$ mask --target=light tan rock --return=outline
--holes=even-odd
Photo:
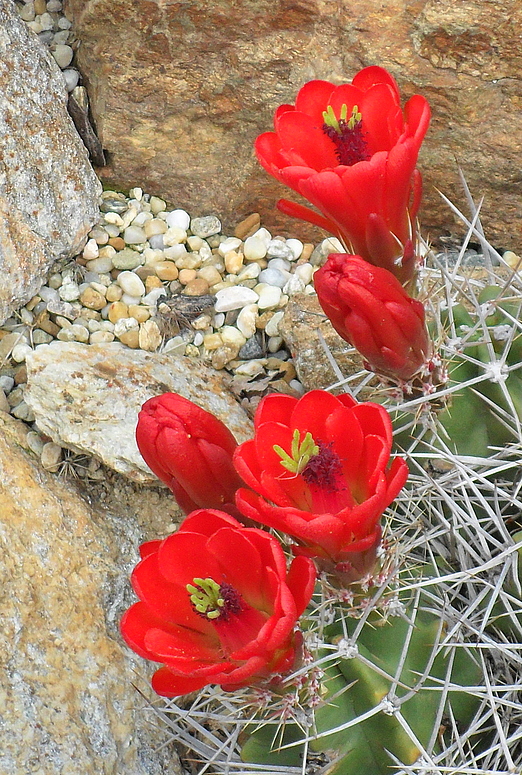
[[[226,424],[240,443],[252,436],[251,423],[226,387],[222,378],[200,362],[172,354],[164,355],[129,349],[116,342],[104,344],[86,345],[70,342],[55,342],[39,347],[27,357],[28,380],[24,398],[35,414],[38,428],[58,444],[93,455],[115,470],[139,482],[153,482],[157,481],[142,459],[137,448],[134,435],[139,409],[148,398],[168,391],[177,392],[214,414]]]
[[[123,10],[115,0],[65,0],[81,43],[76,57],[89,80],[92,107],[103,144],[111,154],[111,165],[99,171],[107,182],[139,179],[147,190],[154,190],[192,212],[215,212],[224,220],[225,232],[255,210],[272,233],[296,233],[295,223],[275,211],[278,197],[295,195],[267,175],[256,162],[251,146],[257,135],[272,128],[273,110],[282,103],[293,103],[298,89],[309,79],[322,78],[338,83],[346,82],[364,65],[384,65],[397,78],[405,98],[422,92],[431,102],[434,118],[420,159],[425,175],[425,203],[420,216],[431,239],[455,231],[455,221],[434,187],[463,203],[454,158],[460,160],[476,198],[485,197],[482,215],[489,239],[502,247],[516,246],[522,239],[522,184],[518,173],[522,141],[520,59],[522,8],[519,0],[419,0],[383,0],[378,3],[368,0],[299,0],[290,3],[285,0],[223,0],[218,4],[135,1]],[[305,225],[299,227],[299,236],[317,242],[322,232]],[[456,230],[460,236],[465,231],[460,223]]]
[[[151,669],[124,645],[117,629],[122,614],[134,599],[128,580],[129,571],[136,562],[138,543],[169,533],[177,513],[172,500],[157,490],[145,494],[129,493],[129,487],[116,479],[112,494],[106,483],[93,483],[89,490],[92,507],[81,498],[74,485],[43,470],[34,454],[27,451],[27,426],[0,412],[0,507],[2,618],[0,633],[0,678],[2,706],[1,749],[1,771],[7,775],[37,774],[42,775],[180,775],[181,771],[173,746],[160,749],[167,736],[150,725],[133,683],[150,695],[146,681]]]
[[[27,302],[41,286],[52,263],[58,259],[73,256],[80,251],[98,214],[98,197],[102,189],[89,163],[87,152],[67,112],[67,94],[59,67],[53,58],[20,18],[15,3],[10,1],[0,5],[0,115],[0,268],[2,279],[0,286],[0,324],[14,311]]]

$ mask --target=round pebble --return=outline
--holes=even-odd
[[[125,293],[133,297],[140,297],[144,295],[145,291],[145,287],[138,275],[130,271],[123,271],[119,273],[116,281]]]
[[[267,243],[255,235],[246,239],[244,245],[244,256],[246,260],[253,261],[263,258],[267,255]]]
[[[289,273],[284,273],[280,270],[275,268],[268,268],[260,272],[259,277],[259,282],[280,288],[284,287],[288,281],[289,277]]]
[[[259,309],[269,309],[278,306],[281,299],[282,291],[280,287],[263,284],[261,286],[257,286],[259,294],[258,301],[258,305]]]
[[[25,361],[27,355],[32,352],[31,346],[23,342],[21,342],[14,346],[11,353],[11,357],[16,363],[20,363]]]
[[[68,45],[64,44],[57,44],[51,52],[56,62],[62,70],[70,65],[73,58],[74,53],[72,48]],[[52,23],[54,23],[51,16]]]
[[[189,229],[191,219],[189,214],[185,210],[177,209],[167,213],[164,218],[169,228],[173,227],[177,227],[185,231]]]
[[[40,457],[40,461],[43,467],[51,472],[56,471],[61,460],[62,456],[62,450],[61,446],[53,442],[48,442],[43,445]]]
[[[187,283],[182,293],[187,296],[202,296],[208,294],[209,289],[209,285],[207,281],[202,277],[197,277]],[[187,271],[186,269],[181,271]]]
[[[192,218],[190,222],[190,228],[193,234],[203,239],[218,233],[221,231],[221,222],[219,218],[212,215],[202,217]]]
[[[265,332],[270,338],[279,334],[279,325],[284,316],[284,311],[279,311],[275,313],[267,323],[265,327]]]

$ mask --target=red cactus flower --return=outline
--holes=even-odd
[[[186,514],[198,508],[218,508],[235,511],[233,503],[236,490],[243,484],[234,469],[232,462],[232,456],[237,444],[230,430],[216,417],[180,395],[166,393],[152,398],[145,402],[139,414],[136,432],[136,441],[142,457],[151,469],[173,492],[179,505]]]
[[[171,697],[188,693],[209,684],[220,684],[226,689],[238,688],[291,670],[299,654],[301,639],[295,628],[296,622],[310,600],[315,580],[315,569],[311,560],[303,557],[295,557],[287,573],[284,553],[278,540],[262,530],[244,527],[229,515],[215,510],[198,510],[185,519],[178,531],[164,540],[146,543],[141,548],[142,559],[132,574],[132,584],[140,600],[125,613],[121,623],[121,631],[127,644],[142,657],[164,664],[153,676],[152,685],[157,694]]]
[[[236,497],[238,508],[248,517],[287,533],[299,541],[299,546],[293,548],[294,553],[319,558],[321,567],[333,569],[346,580],[357,580],[373,569],[381,533],[378,519],[404,486],[408,472],[405,461],[396,457],[389,467],[392,438],[391,420],[384,407],[371,403],[358,403],[347,395],[334,396],[325,391],[314,390],[297,399],[284,395],[269,395],[262,399],[255,415],[255,437],[238,447],[234,455],[235,468],[254,492],[240,489]]]
[[[386,376],[406,381],[412,378],[427,361],[431,353],[431,344],[425,324],[425,313],[423,304],[409,296],[396,278],[385,269],[371,266],[359,256],[339,254],[331,254],[322,268],[317,271],[314,277],[314,283],[321,306],[339,335],[354,346],[363,355],[371,369]]]
[[[305,84],[297,94],[295,105],[280,105],[274,116],[275,132],[267,132],[257,138],[255,148],[259,161],[270,174],[306,198],[321,212],[322,216],[306,207],[284,200],[278,202],[278,208],[292,216],[311,222],[338,236],[349,251],[360,255],[372,264],[390,269],[403,284],[411,279],[415,271],[415,220],[421,197],[421,176],[416,166],[419,149],[429,124],[430,110],[427,101],[420,95],[413,96],[401,111],[399,90],[394,78],[383,68],[372,66],[359,71],[351,83],[338,86],[320,79]]]

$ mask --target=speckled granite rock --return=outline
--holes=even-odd
[[[138,542],[170,533],[176,512],[173,500],[154,490],[154,501],[132,500],[121,482],[98,498],[103,486],[97,482],[88,490],[89,506],[72,485],[42,470],[34,456],[24,450],[27,426],[0,411],[0,564],[2,625],[0,629],[0,773],[10,775],[182,775],[177,756],[171,745],[161,748],[167,737],[149,723],[147,711],[136,709],[143,704],[132,683],[146,689],[147,665],[125,647],[118,633],[118,622],[123,612],[134,599],[127,577],[136,561]]]
[[[108,183],[140,182],[147,190],[169,198],[194,213],[219,212],[228,228],[247,212],[260,212],[264,225],[275,233],[296,228],[275,211],[275,201],[289,192],[262,171],[253,156],[252,143],[258,133],[271,129],[274,109],[281,103],[292,102],[299,87],[312,77],[344,82],[363,66],[378,64],[388,68],[398,80],[405,98],[419,91],[431,101],[434,118],[420,159],[425,175],[425,202],[421,215],[423,226],[433,239],[453,231],[462,236],[463,225],[452,226],[453,219],[435,187],[463,204],[454,157],[459,159],[475,197],[486,196],[481,214],[488,238],[500,247],[516,246],[522,239],[522,184],[519,173],[522,138],[522,94],[520,40],[522,33],[522,7],[519,0],[422,0],[413,3],[408,0],[339,0],[222,0],[218,3],[96,0],[66,0],[65,4],[81,42],[77,60],[88,81],[92,106],[103,144],[112,156],[110,166],[99,171]]]
[[[48,345],[42,345],[26,357],[28,384],[24,398],[35,414],[38,427],[55,441],[73,449],[94,455],[115,470],[139,482],[158,482],[138,452],[134,435],[139,409],[147,398],[169,391],[177,392],[214,414],[228,426],[240,443],[252,436],[252,424],[245,413],[225,387],[222,377],[212,369],[183,356],[163,355],[128,349],[117,343],[89,345],[56,341]]]
[[[32,297],[42,284],[48,269],[55,260],[78,253],[92,224],[96,221],[101,187],[89,163],[86,150],[67,112],[67,94],[61,71],[49,52],[21,19],[12,0],[5,0],[0,7],[0,177],[0,323]]]

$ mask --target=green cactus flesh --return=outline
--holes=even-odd
[[[468,726],[477,708],[477,700],[456,687],[474,685],[479,678],[480,670],[464,648],[456,648],[451,658],[445,649],[437,647],[440,635],[440,618],[426,611],[418,611],[413,628],[409,620],[412,612],[408,611],[404,617],[394,617],[384,621],[370,615],[357,639],[357,655],[349,659],[341,658],[326,668],[323,683],[327,693],[322,703],[315,711],[315,729],[309,731],[311,751],[326,753],[330,760],[329,775],[382,775],[393,772],[394,757],[406,765],[413,764],[421,754],[421,746],[427,746],[431,738],[437,738],[442,715],[451,707],[451,713],[458,723]],[[304,744],[278,751],[277,747],[304,739],[305,735],[296,724],[287,724],[282,735],[277,736],[274,726],[264,726],[253,731],[243,747],[242,760],[262,764],[301,764],[304,753]],[[328,639],[334,644],[351,635],[357,626],[357,620],[346,621],[343,629],[339,622],[328,629]],[[441,693],[445,683],[451,687],[443,699]],[[318,655],[323,657],[332,652],[325,650]],[[374,711],[384,699],[384,707]]]

